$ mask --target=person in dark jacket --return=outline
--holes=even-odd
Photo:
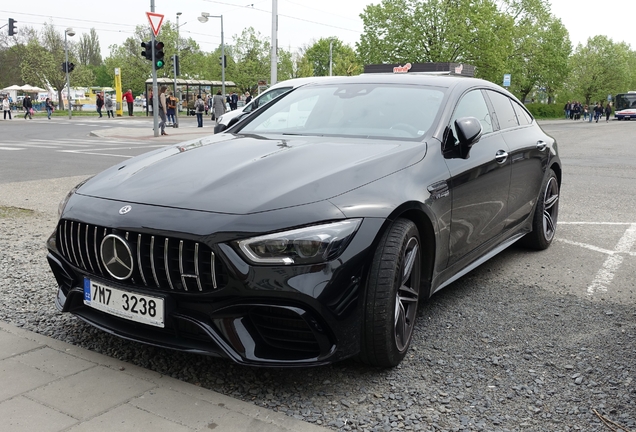
[[[99,114],[99,118],[102,118],[102,112],[101,112],[104,105],[104,99],[103,92],[101,92],[96,94],[96,101],[97,113]]]
[[[32,102],[30,96],[27,95],[23,100],[23,108],[25,109],[25,113],[24,118],[25,120],[28,116],[30,120],[31,118],[32,120]]]
[[[609,119],[612,111],[611,104],[612,103],[608,103],[606,107],[605,108],[606,122],[609,122]]]

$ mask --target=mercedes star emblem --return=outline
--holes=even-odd
[[[127,206],[123,206],[119,211],[119,214],[123,215],[126,214],[132,210],[132,206],[128,205],[125,205]]]
[[[125,239],[115,234],[109,234],[102,240],[100,249],[102,262],[110,275],[116,279],[121,280],[129,279],[133,272],[133,256],[130,247]]]

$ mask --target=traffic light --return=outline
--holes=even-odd
[[[68,71],[69,73],[73,71],[75,67],[74,63],[70,62],[68,64]]]
[[[8,35],[10,36],[14,36],[16,33],[17,35],[17,28],[15,24],[18,22],[12,18],[9,18],[8,25]]]
[[[227,56],[223,55],[225,56],[220,57],[222,56],[219,57],[220,63],[221,66],[225,68],[227,64]]]
[[[67,62],[62,62],[61,67],[63,72],[67,72]]]
[[[163,51],[164,47],[164,43],[159,41],[158,40],[155,44],[155,50],[154,55],[155,67],[156,69],[160,69],[164,67],[165,63],[164,58],[164,53]]]
[[[149,42],[141,42],[141,46],[145,49],[141,52],[141,56],[148,60],[152,61],[152,49],[151,51],[152,45],[152,41],[147,41]]]
[[[173,55],[174,66],[175,70],[175,76],[179,76],[180,74],[179,56],[177,55]]]

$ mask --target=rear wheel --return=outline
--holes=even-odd
[[[421,272],[421,255],[420,238],[417,228],[413,222],[405,219],[398,219],[383,236],[375,253],[368,277],[364,314],[361,358],[364,362],[376,366],[389,367],[396,366],[404,357],[410,345],[414,328],[420,292]]]
[[[542,188],[533,219],[532,232],[523,237],[522,244],[527,247],[538,250],[543,250],[548,248],[553,240],[556,230],[558,215],[559,193],[559,187],[558,180],[554,171],[550,169],[549,175]]]

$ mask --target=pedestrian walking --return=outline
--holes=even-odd
[[[565,118],[568,119],[569,119],[570,113],[570,101],[569,101],[565,104],[564,108]]]
[[[127,104],[129,116],[133,116],[133,107],[134,97],[131,89],[128,89],[122,96],[122,102],[125,100]]]
[[[99,118],[102,118],[102,112],[101,112],[104,105],[104,99],[103,92],[100,92],[96,94],[96,101],[97,113],[99,114]]]
[[[595,122],[598,123],[599,118],[601,118],[603,114],[604,110],[604,109],[601,102],[599,105],[598,102],[595,108]]]
[[[218,119],[226,112],[226,108],[225,99],[222,94],[219,89],[213,99],[213,113],[215,117],[216,124],[218,124]]]
[[[6,94],[2,102],[2,106],[4,113],[4,119],[5,121],[7,117],[7,113],[8,113],[10,121],[12,118],[11,113],[11,109],[10,102]]]
[[[51,99],[47,97],[45,101],[45,107],[47,112],[47,116],[49,120],[51,119],[51,115],[54,109],[53,103],[52,103]]]
[[[203,115],[205,111],[205,103],[203,100],[201,95],[199,94],[196,101],[195,100],[194,108],[197,119],[197,127],[203,127]]]
[[[584,121],[587,121],[588,114],[589,110],[589,108],[587,104],[585,104],[583,109]]]
[[[166,96],[167,106],[167,113],[168,125],[174,127],[176,127],[176,121],[175,117],[176,105],[177,101],[175,97],[173,96],[171,90],[170,92],[169,90],[167,98]]]
[[[111,97],[108,93],[105,97],[104,105],[107,112],[108,118],[115,118],[115,116],[113,110],[113,102]]]
[[[607,122],[609,122],[609,119],[612,111],[611,104],[612,103],[608,103],[605,109],[606,121]]]
[[[161,86],[158,103],[159,105],[158,110],[158,114],[160,118],[159,127],[161,131],[161,135],[169,135],[165,132],[165,128],[167,120],[167,104],[165,92],[166,92],[167,88],[166,86]]]
[[[24,119],[28,118],[27,117],[28,115],[29,119],[32,119],[33,110],[32,103],[30,96],[27,95],[23,100],[23,107],[25,111]]]

